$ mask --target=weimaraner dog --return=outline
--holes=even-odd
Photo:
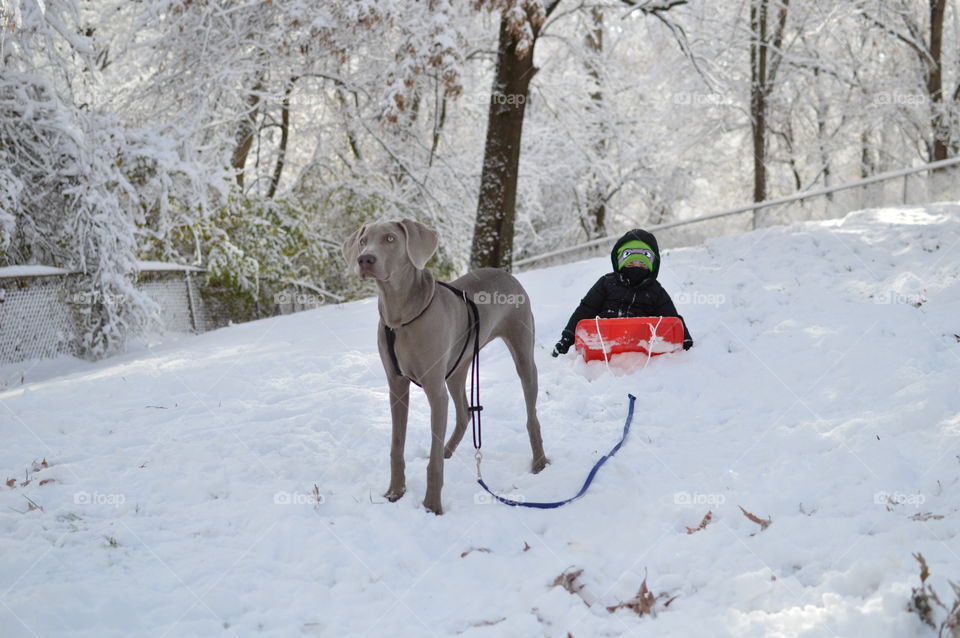
[[[450,458],[463,437],[470,417],[465,385],[474,345],[473,314],[465,300],[449,289],[436,283],[425,265],[437,248],[438,233],[420,222],[407,219],[397,222],[383,222],[363,226],[342,243],[343,255],[352,272],[376,279],[379,295],[378,347],[389,385],[392,423],[391,478],[385,497],[394,502],[406,492],[404,450],[408,415],[410,380],[421,384],[430,405],[432,442],[427,469],[427,486],[423,506],[434,514],[442,514],[441,494],[444,458]],[[532,469],[535,474],[546,466],[536,406],[538,379],[534,356],[534,320],[527,295],[518,280],[502,270],[482,268],[470,272],[451,283],[475,301],[479,312],[479,343],[482,347],[499,336],[507,345],[519,375],[526,405],[526,425],[533,454]],[[453,399],[456,417],[455,429],[444,446],[447,422],[448,397]],[[385,327],[392,329],[396,363],[391,355]]]

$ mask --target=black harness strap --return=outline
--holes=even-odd
[[[468,408],[471,417],[473,444],[477,451],[476,456],[479,470],[480,449],[482,445],[482,428],[480,412],[484,409],[480,403],[479,350],[479,313],[476,303],[468,296],[466,292],[444,282],[436,281],[435,283],[448,289],[463,299],[471,311],[468,315],[468,320],[466,338],[457,359],[444,378],[448,379],[453,372],[458,366],[462,359],[470,340],[470,333],[473,332],[474,344],[471,365],[470,392],[470,402]],[[420,383],[403,374],[399,364],[395,349],[396,330],[384,324],[385,339],[390,358],[397,375],[405,377],[419,387],[423,387]],[[400,327],[406,326],[412,323],[422,315],[433,301],[431,300],[417,316],[404,323]]]
[[[469,306],[472,316],[468,316],[467,333],[467,338],[455,362],[444,378],[448,378],[458,366],[466,351],[471,330],[474,334],[474,352],[471,373],[471,411],[482,409],[482,407],[474,407],[474,373],[479,361],[479,311],[474,301],[470,299],[466,292],[444,282],[436,281],[435,283],[450,290],[463,299]],[[396,373],[407,378],[417,386],[422,387],[420,383],[402,373],[395,350],[396,330],[384,324],[384,332],[389,355]],[[399,327],[404,327],[416,321],[426,310],[432,302],[432,297],[431,302],[416,316],[403,324]],[[477,387],[476,396],[479,402],[479,388]],[[479,385],[478,372],[475,385]]]

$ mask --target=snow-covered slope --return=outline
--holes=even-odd
[[[592,464],[615,443],[624,422],[628,392],[638,396],[633,432],[618,455],[606,464],[585,498],[558,510],[523,510],[490,503],[477,492],[469,435],[447,467],[442,518],[421,509],[428,441],[426,400],[414,388],[407,448],[409,494],[393,505],[380,497],[388,481],[389,409],[382,368],[375,350],[376,304],[369,300],[229,328],[86,366],[69,375],[12,385],[0,393],[0,471],[16,485],[0,489],[0,630],[3,636],[603,636],[883,636],[934,635],[906,605],[920,573],[912,552],[927,557],[935,590],[949,604],[947,578],[960,578],[960,391],[960,205],[858,212],[841,221],[773,228],[667,253],[660,278],[692,328],[694,349],[652,360],[644,370],[638,359],[586,365],[570,356],[555,361],[548,352],[578,299],[609,266],[604,258],[523,274],[537,320],[541,423],[551,466],[531,476],[519,384],[506,349],[495,343],[482,352],[485,437],[484,477],[496,489],[531,500],[551,500],[573,495]],[[656,618],[609,607],[633,598],[645,577],[653,595],[664,594]],[[569,590],[554,584],[560,574],[580,571]],[[773,523],[762,530],[739,507]],[[713,518],[703,530],[687,534],[710,511]],[[49,467],[26,473],[45,457]]]

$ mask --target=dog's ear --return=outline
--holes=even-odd
[[[357,267],[357,260],[359,256],[359,247],[358,243],[361,236],[368,226],[364,225],[349,236],[342,244],[342,253],[348,269],[350,271]]]
[[[416,269],[422,269],[438,247],[438,233],[433,229],[417,221],[409,219],[404,219],[398,222],[406,236],[406,249],[408,257]]]

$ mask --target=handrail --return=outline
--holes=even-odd
[[[960,164],[960,156],[925,164],[921,166],[885,172],[863,179],[760,202],[740,206],[715,213],[689,219],[673,221],[646,227],[645,230],[652,231],[667,229],[720,218],[825,195],[922,172],[930,171]],[[551,251],[538,255],[513,261],[513,267],[522,266],[569,253],[606,244],[619,238],[621,233],[592,240],[572,246]]]
[[[341,296],[320,288],[310,283],[298,280],[288,279],[282,279],[283,283],[302,287],[315,293],[332,298],[334,301],[341,302],[345,301],[345,297]]]

